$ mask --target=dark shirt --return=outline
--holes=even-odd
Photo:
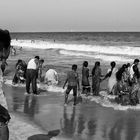
[[[83,67],[82,72],[82,86],[89,86],[90,85],[89,82],[89,78],[88,80],[89,76],[89,69],[87,67]]]

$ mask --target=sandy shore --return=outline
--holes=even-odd
[[[9,140],[27,140],[28,137],[36,134],[45,134],[44,131],[37,126],[31,122],[27,122],[27,119],[26,121],[23,119],[25,118],[19,115],[14,113],[10,113],[11,117],[11,119],[9,123]]]
[[[44,133],[45,135],[45,132],[40,128],[30,121],[30,122],[26,120],[25,119],[24,117],[13,112],[9,112],[11,117],[11,119],[8,125],[9,129],[9,139],[12,140],[25,140],[30,136],[37,134],[42,134]],[[1,105],[2,105],[6,108],[8,108],[6,99],[3,93],[2,86],[2,82],[0,82],[0,101]],[[0,79],[2,79],[1,77]]]

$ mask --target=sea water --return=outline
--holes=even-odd
[[[27,115],[29,119],[36,123],[37,125],[42,127],[46,132],[49,130],[60,129],[61,132],[57,139],[63,140],[61,139],[80,140],[123,140],[140,140],[140,133],[139,135],[140,128],[140,106],[132,107],[126,107],[114,104],[111,103],[108,99],[109,97],[105,98],[97,97],[89,97],[89,99],[85,99],[74,108],[71,101],[67,107],[63,107],[64,98],[64,94],[60,92],[45,92],[46,96],[41,96],[30,98],[24,95],[25,89],[19,89],[16,87],[12,87],[5,85],[4,89],[9,96],[9,103],[12,110],[17,113],[22,113]],[[12,39],[11,43],[13,46],[20,47],[30,49],[32,48],[41,49],[45,51],[47,59],[46,58],[47,64],[51,64],[59,67],[59,71],[62,75],[70,68],[72,63],[77,63],[80,68],[84,60],[88,60],[90,66],[94,67],[94,62],[100,60],[102,65],[109,65],[111,61],[116,61],[117,65],[121,65],[128,62],[132,63],[135,58],[139,58],[140,48],[140,33],[120,33],[116,32],[106,33],[75,33],[71,32],[69,33],[11,33]]]
[[[71,32],[69,33],[13,33],[12,36],[12,40],[11,44],[17,46],[25,47],[30,48],[37,48],[44,49],[48,50],[53,49],[58,51],[59,55],[65,55],[73,57],[82,57],[87,58],[98,59],[102,61],[108,61],[127,62],[132,62],[134,58],[138,57],[139,56],[140,48],[140,33],[127,33],[111,32],[107,33],[103,32],[97,33],[76,33]]]

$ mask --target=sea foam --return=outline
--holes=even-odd
[[[113,108],[115,110],[119,110],[126,111],[131,109],[132,110],[140,110],[140,104],[139,104],[135,106],[127,105],[128,106],[123,106],[119,104],[115,103],[115,101],[113,102],[112,103],[110,99],[113,99],[117,96],[108,95],[106,91],[102,91],[98,94],[100,94],[100,96],[87,96],[89,97],[82,96],[82,97],[91,101],[92,102],[96,102],[96,103],[101,105],[101,106],[109,108]]]
[[[78,44],[71,44],[59,43],[55,43],[39,40],[12,40],[11,43],[11,45],[16,46],[24,47],[29,48],[34,48],[38,49],[36,48],[43,49],[59,49],[75,51],[90,52],[106,54],[112,54],[117,55],[115,54],[122,55],[135,56],[139,56],[140,52],[140,48],[139,47],[123,46],[106,46],[94,45]]]
[[[93,54],[85,52],[78,52],[72,51],[60,50],[59,53],[65,55],[69,56],[84,57],[88,57],[98,59],[109,62],[111,61],[122,62],[122,63],[125,62],[133,62],[133,59],[130,58],[126,56],[127,57],[123,56],[118,56],[103,54]]]

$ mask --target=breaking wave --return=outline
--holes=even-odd
[[[101,54],[112,54],[117,55],[115,54],[122,55],[135,56],[139,56],[140,52],[140,47],[124,46],[108,46],[94,45],[78,44],[72,44],[58,43],[54,43],[41,40],[12,40],[11,43],[11,45],[16,46],[30,48],[48,49],[61,49],[65,50],[74,51],[91,52]]]
[[[85,52],[76,52],[72,51],[60,50],[59,53],[65,55],[69,56],[84,57],[88,57],[98,59],[100,59],[104,61],[110,62],[110,61],[125,62],[131,62],[134,60],[128,57],[122,56],[109,55],[105,54],[93,54]]]

